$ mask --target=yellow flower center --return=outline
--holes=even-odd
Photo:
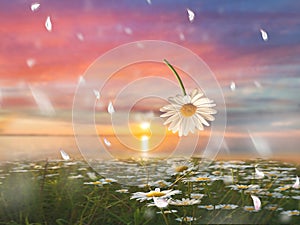
[[[182,165],[183,166],[179,166],[175,168],[175,171],[178,172],[182,172],[188,169],[188,166]]]
[[[183,105],[180,110],[181,114],[185,117],[189,117],[194,115],[197,109],[197,107],[190,103]]]
[[[195,179],[198,181],[209,181],[210,179],[211,178],[203,177],[199,177]]]
[[[295,211],[290,212],[291,215],[299,215],[299,212]]]
[[[247,189],[249,187],[245,185],[237,185],[237,188],[240,189]]]
[[[232,207],[230,205],[226,205],[222,208],[227,209],[231,209]]]
[[[156,191],[151,191],[145,195],[147,196],[145,197],[161,197],[165,195],[165,193]]]
[[[208,205],[204,207],[207,209],[212,209],[214,207],[212,206]]]

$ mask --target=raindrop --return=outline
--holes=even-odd
[[[49,15],[46,20],[45,25],[46,29],[50,32],[52,31],[52,23]]]
[[[36,11],[40,6],[40,4],[38,3],[32,3],[31,6],[31,11]]]
[[[260,30],[262,39],[265,41],[268,41],[268,34],[265,30],[261,29]]]
[[[107,111],[109,112],[107,113],[113,114],[115,111],[112,103],[110,100],[108,107]]]
[[[195,13],[191,10],[187,8],[188,18],[190,22],[193,22],[195,18]]]

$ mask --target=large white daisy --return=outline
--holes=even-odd
[[[160,116],[164,118],[168,117],[164,124],[165,125],[169,124],[169,129],[174,133],[178,132],[180,136],[187,136],[189,132],[194,133],[195,129],[202,130],[204,129],[203,125],[209,126],[208,121],[214,121],[215,117],[212,115],[217,113],[216,109],[212,109],[217,105],[212,100],[204,96],[204,94],[200,89],[195,89],[188,95],[178,95],[175,97],[170,97],[168,100],[171,104],[164,106],[159,110],[164,113]]]

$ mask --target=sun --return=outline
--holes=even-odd
[[[140,128],[144,130],[148,130],[150,127],[150,123],[148,122],[144,122],[140,123]]]

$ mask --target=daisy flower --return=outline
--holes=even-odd
[[[281,214],[289,216],[299,216],[300,215],[300,211],[296,210],[287,210],[289,211],[285,211],[281,212]]]
[[[215,117],[211,115],[218,112],[214,109],[211,108],[217,105],[212,102],[214,101],[205,97],[203,92],[199,89],[195,89],[188,95],[186,92],[181,79],[176,71],[170,63],[166,59],[165,62],[174,73],[178,80],[183,92],[183,95],[178,95],[175,97],[170,97],[168,100],[171,104],[164,106],[159,110],[164,113],[160,116],[164,118],[167,117],[169,118],[164,122],[164,125],[170,124],[168,129],[174,133],[178,132],[180,136],[187,136],[189,132],[194,133],[196,129],[200,130],[204,129],[203,125],[209,126],[208,121],[214,121]]]
[[[225,209],[230,210],[234,209],[238,207],[238,205],[230,204],[219,204],[221,205],[216,205],[215,208],[218,209]]]
[[[135,199],[141,202],[146,200],[150,200],[154,198],[152,197],[160,197],[167,198],[171,196],[176,194],[180,194],[182,192],[178,190],[168,190],[160,191],[160,188],[156,188],[154,191],[144,192],[139,192],[133,193],[133,197],[132,195],[131,199]]]
[[[214,210],[214,206],[212,205],[199,205],[198,208],[200,208],[208,210]]]
[[[180,206],[187,206],[191,205],[200,204],[201,201],[197,199],[192,199],[186,198],[188,199],[182,198],[182,200],[172,200],[168,203],[171,205]]]
[[[192,222],[198,220],[194,217],[187,216],[185,217],[176,218],[175,220],[181,222]]]

